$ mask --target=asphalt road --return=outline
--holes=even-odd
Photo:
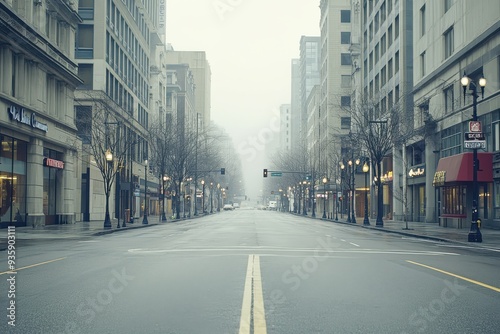
[[[275,212],[239,209],[180,223],[173,223],[79,240],[40,243],[16,248],[15,264],[18,274],[8,274],[7,251],[1,252],[0,308],[4,314],[0,326],[0,333],[171,333],[181,334],[210,333],[217,334],[316,333],[498,333],[500,326],[500,252],[411,238]]]

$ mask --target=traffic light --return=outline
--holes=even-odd
[[[267,169],[263,169],[263,177],[267,177],[268,175],[268,170]]]
[[[221,171],[221,175],[225,175],[225,168],[221,168],[220,173]]]

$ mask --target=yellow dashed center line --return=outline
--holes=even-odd
[[[406,262],[423,267],[451,276],[471,283],[475,284],[494,291],[496,292],[500,292],[500,288],[489,285],[469,278],[462,276],[449,272],[436,268],[423,264],[408,260]]]
[[[17,268],[16,267],[14,272],[16,272],[20,270],[26,269],[42,265],[58,261],[65,259],[67,257],[61,257],[63,258],[59,258],[47,261],[34,264],[23,267]],[[11,274],[13,274],[13,271],[7,271],[3,272],[0,272],[0,275]]]
[[[265,316],[264,302],[262,288],[262,282],[260,266],[260,259],[258,255],[249,255],[245,283],[242,306],[239,334],[250,334],[253,330],[253,334],[266,334],[267,332]],[[252,326],[252,320],[253,322],[253,328]]]

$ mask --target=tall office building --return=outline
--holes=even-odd
[[[150,120],[156,117],[154,113],[160,109],[159,101],[164,101],[162,94],[166,94],[166,87],[161,92],[153,93],[158,86],[152,87],[151,76],[160,71],[167,71],[162,68],[161,51],[156,48],[162,45],[164,37],[164,30],[159,30],[165,19],[165,12],[159,0],[107,0],[103,1],[83,0],[79,2],[79,13],[83,20],[78,26],[75,50],[79,69],[78,73],[84,82],[76,94],[76,119],[84,120],[87,113],[105,109],[112,121],[103,125],[105,130],[127,138],[126,143],[134,143],[126,153],[126,162],[119,170],[119,179],[123,181],[123,186],[117,181],[113,190],[111,211],[113,216],[123,218],[123,208],[130,209],[137,218],[145,207],[155,211],[158,200],[157,175],[146,176],[145,162],[148,158],[147,132]],[[92,162],[95,157],[88,153],[82,160],[82,220],[102,219],[105,211],[104,193],[101,174]],[[88,145],[85,124],[77,124],[84,145]],[[159,85],[162,81],[156,77],[153,82]],[[144,203],[144,198],[148,198],[149,203]],[[150,196],[145,196],[147,189]]]
[[[439,222],[441,226],[469,228],[472,217],[473,186],[472,171],[473,167],[472,150],[466,147],[464,134],[478,130],[469,128],[473,113],[470,87],[462,88],[461,79],[465,73],[477,86],[477,114],[485,140],[485,148],[478,151],[479,216],[482,220],[482,226],[499,228],[500,224],[500,160],[498,154],[500,148],[500,2],[493,0],[486,0],[479,2],[465,0],[443,1],[419,0],[413,2],[414,32],[414,69],[415,127],[427,127],[430,131],[420,140],[407,149],[410,153],[415,146],[418,159],[412,168],[425,166],[425,173],[410,177],[408,184],[413,218],[429,222]],[[479,82],[481,77],[486,79],[483,98]]]
[[[301,130],[302,115],[301,114],[301,101],[300,86],[301,82],[300,69],[300,59],[292,59],[291,64],[291,92],[290,115],[291,139],[291,148],[292,152],[296,152],[300,150],[303,144]]]
[[[1,226],[14,224],[20,226],[30,225],[37,226],[49,224],[74,222],[79,209],[79,185],[77,181],[80,171],[78,164],[81,141],[77,141],[74,113],[74,89],[82,83],[78,77],[77,66],[74,57],[75,31],[81,20],[77,13],[77,5],[63,1],[7,1],[0,1],[0,91],[2,95],[0,102],[0,199],[0,214]]]
[[[307,103],[310,93],[315,85],[320,84],[320,73],[319,69],[320,57],[320,37],[312,36],[302,36],[300,40],[300,97],[301,119],[301,133],[303,134],[303,138],[307,138],[307,122],[308,118],[307,107]]]
[[[321,15],[320,20],[321,42],[320,71],[320,122],[326,130],[321,133],[321,146],[330,151],[335,152],[340,156],[342,145],[349,145],[349,140],[342,140],[351,130],[351,119],[350,115],[351,97],[350,87],[352,58],[349,50],[351,39],[351,0],[321,0],[320,5]],[[326,167],[332,173],[338,162],[330,161],[330,165]]]
[[[194,78],[195,90],[195,101],[194,110],[198,115],[199,122],[201,127],[204,128],[210,125],[211,101],[211,71],[210,66],[204,51],[175,51],[170,47],[167,53],[167,64],[187,64]]]
[[[291,147],[291,140],[292,136],[291,129],[291,119],[290,104],[284,104],[280,106],[280,135],[279,148],[282,152],[286,152],[290,153]]]
[[[362,88],[362,93],[358,91],[360,98],[368,104],[373,107],[373,120],[384,118],[386,114],[393,106],[398,105],[404,119],[411,120],[413,116],[413,98],[412,94],[413,84],[413,9],[411,0],[385,0],[383,1],[364,1],[361,8],[361,32]],[[401,148],[395,146],[392,156],[384,158],[382,165],[382,175],[384,218],[402,219],[403,207],[402,190],[404,186],[400,177],[394,177],[403,173]]]

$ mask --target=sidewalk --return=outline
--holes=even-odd
[[[112,219],[112,227],[108,229],[104,229],[104,220],[97,220],[86,222],[78,222],[74,224],[48,225],[37,228],[31,226],[15,227],[15,238],[16,242],[26,243],[28,241],[40,241],[63,240],[90,238],[96,236],[139,228],[143,228],[179,221],[170,219],[165,222],[160,222],[160,216],[154,215],[148,216],[148,224],[143,224],[143,216],[137,219],[131,224],[126,222],[126,227],[117,228],[117,219]],[[0,251],[7,249],[7,238],[8,228],[0,230]],[[120,225],[124,222],[121,220]]]
[[[484,248],[493,248],[500,251],[500,230],[488,229],[480,229],[483,241],[481,243],[475,242],[468,242],[469,229],[465,228],[461,229],[440,227],[437,223],[408,222],[408,229],[406,229],[406,223],[401,221],[383,220],[383,227],[377,227],[375,219],[370,219],[370,226],[363,226],[363,217],[356,217],[356,224],[348,223],[345,218],[337,221],[329,219],[325,219],[319,218],[322,220],[370,229],[383,231],[389,233],[396,233],[404,236],[420,238],[437,241],[456,243],[464,245],[476,246]]]
[[[480,229],[483,241],[481,243],[475,242],[468,242],[469,229],[465,228],[461,229],[440,227],[437,223],[408,222],[408,229],[406,229],[406,223],[402,221],[387,220],[383,220],[383,227],[376,226],[376,219],[369,219],[371,225],[363,226],[364,217],[356,217],[356,225],[347,221],[347,215],[338,216],[338,220],[327,218],[322,218],[322,214],[316,214],[316,218],[311,217],[311,211],[306,215],[299,215],[312,219],[317,219],[328,222],[381,231],[388,233],[393,233],[409,237],[418,238],[442,242],[446,242],[482,248],[493,249],[500,251],[500,230],[490,229]],[[297,213],[289,212],[292,214],[299,216]]]

